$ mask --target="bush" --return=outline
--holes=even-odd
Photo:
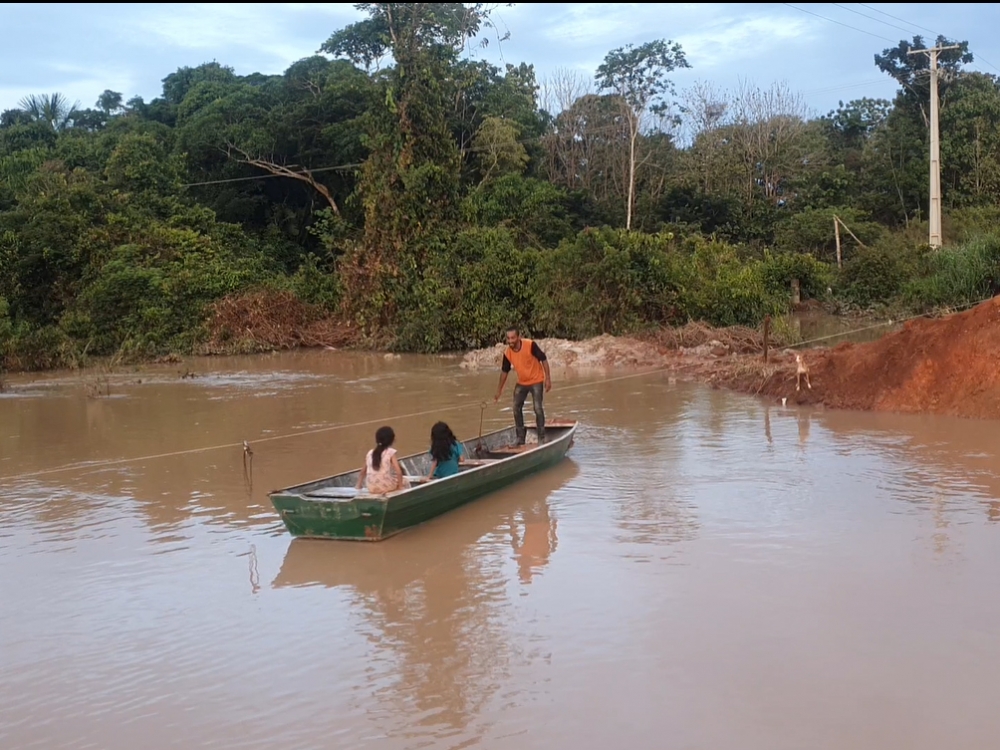
[[[189,351],[200,333],[206,305],[229,294],[261,284],[273,277],[273,271],[245,235],[238,233],[241,244],[226,245],[197,231],[152,225],[136,237],[137,243],[113,247],[106,262],[93,268],[81,292],[60,322],[63,330],[76,339],[87,340],[94,354],[110,354],[124,347],[130,354],[141,357],[169,351]]]
[[[314,304],[332,312],[340,302],[342,291],[338,276],[331,269],[324,267],[319,258],[311,252],[304,260],[290,280],[290,288],[297,298],[309,304]]]
[[[776,315],[786,311],[790,305],[787,290],[769,291],[762,261],[743,261],[738,248],[723,242],[694,237],[684,242],[691,255],[684,259],[688,268],[683,271],[684,291],[680,296],[682,307],[688,319],[700,320],[715,326],[743,325],[757,326],[766,314]]]
[[[905,304],[920,312],[939,307],[954,307],[974,304],[1000,291],[1000,235],[993,234],[980,237],[956,248],[944,248],[928,253],[925,259],[926,274],[905,284],[902,294]]]
[[[792,253],[807,252],[828,262],[836,262],[836,245],[833,218],[836,214],[866,246],[877,245],[886,233],[882,226],[870,220],[864,211],[848,207],[830,209],[808,209],[785,217],[776,228],[775,243],[779,250]],[[858,245],[848,232],[841,228],[842,255],[845,260],[852,258],[858,250]]]
[[[10,340],[13,334],[13,324],[9,316],[9,304],[5,298],[0,297],[0,353]]]
[[[436,242],[428,250],[429,260],[419,280],[409,292],[396,336],[395,346],[405,350],[431,352],[485,346],[497,342],[508,325],[528,323],[533,318],[531,281],[537,269],[538,255],[535,251],[518,248],[513,232],[502,228],[489,229],[471,229],[458,233],[451,242]]]
[[[952,238],[959,243],[965,243],[995,232],[1000,225],[1000,206],[983,206],[950,210],[943,218],[943,227],[946,238]]]
[[[836,272],[834,268],[811,255],[802,253],[774,253],[766,252],[761,268],[765,286],[769,294],[777,296],[789,295],[792,279],[798,279],[803,297],[821,300],[827,296],[827,290],[836,283]]]
[[[550,183],[516,174],[509,174],[488,182],[474,191],[463,201],[462,209],[465,220],[475,225],[489,227],[504,227],[513,231],[520,242],[551,247],[573,234],[574,228],[568,210],[569,199],[563,190]]]
[[[536,329],[550,335],[580,338],[604,333],[625,334],[649,325],[677,324],[696,319],[715,325],[757,325],[766,314],[779,314],[788,308],[788,294],[769,290],[761,261],[743,261],[738,247],[697,236],[687,237],[678,248],[671,233],[650,235],[607,229],[585,231],[561,244],[556,251],[543,254],[535,286]]]
[[[135,266],[127,257],[117,258],[106,264],[94,282],[83,290],[75,306],[61,319],[61,327],[69,335],[82,340],[90,340],[93,352],[97,354],[111,354],[132,336],[140,337],[151,351],[161,348],[175,331],[164,318],[169,314],[161,270]]]
[[[78,367],[82,364],[83,356],[77,347],[62,330],[54,326],[32,328],[25,324],[16,325],[4,348],[3,366],[7,369],[16,370],[46,370],[58,368]]]
[[[636,329],[644,324],[664,323],[683,318],[680,306],[681,281],[676,254],[667,253],[671,239],[666,235],[648,235],[604,228],[586,230],[560,244],[556,250],[543,253],[533,285],[535,328],[549,335],[582,338],[602,333],[622,334]]]
[[[465,231],[458,236],[449,262],[458,272],[447,323],[454,339],[448,342],[450,347],[476,347],[490,345],[501,338],[505,329],[513,324],[527,324],[534,316],[531,284],[537,270],[538,252],[517,248],[514,235],[510,231],[498,229],[476,229]]]
[[[888,304],[895,300],[902,291],[904,284],[915,270],[913,264],[892,249],[884,246],[860,249],[850,261],[844,264],[839,280],[839,286],[845,299],[859,307],[870,308]]]

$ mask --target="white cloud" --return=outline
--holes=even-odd
[[[275,34],[274,10],[264,5],[201,4],[196,6],[164,10],[159,9],[134,21],[136,31],[156,37],[163,43],[179,48],[217,52],[221,49],[233,47],[247,47],[275,57],[283,57],[296,54],[299,48]]]
[[[38,84],[0,86],[0,110],[12,107],[23,98],[30,95],[59,92],[82,108],[93,107],[100,93],[107,89],[127,93],[135,90],[137,81],[131,70],[119,68],[115,69],[92,65],[88,66],[60,61],[52,61],[46,67],[48,72],[38,80]]]
[[[281,73],[291,62],[314,53],[331,32],[363,17],[349,3],[193,4],[63,4],[55,13],[50,5],[14,3],[3,8],[4,45],[0,46],[0,70],[6,71],[0,92],[0,110],[13,106],[24,94],[59,91],[89,106],[105,88],[148,97],[159,94],[161,80],[182,65],[194,66],[212,59],[234,67],[238,73]],[[661,37],[682,43],[694,70],[676,72],[677,85],[701,76],[728,87],[739,77],[749,77],[763,84],[785,79],[796,89],[816,92],[815,104],[822,109],[835,102],[849,86],[878,78],[870,56],[884,47],[881,42],[789,8],[767,3],[534,3],[499,9],[495,14],[501,33],[509,29],[511,37],[499,51],[494,38],[488,48],[473,53],[496,64],[524,61],[535,64],[540,79],[557,67],[578,69],[591,76],[609,49]],[[959,4],[938,8],[923,6],[914,21],[952,34],[956,30],[984,34],[1000,17],[997,4]],[[972,39],[974,53],[1000,63],[1000,44],[987,34],[983,40]],[[829,8],[824,13],[873,32],[895,36],[876,24]]]
[[[627,35],[643,26],[641,18],[648,14],[639,9],[654,7],[631,3],[580,3],[569,5],[560,19],[546,31],[545,36],[554,41],[577,45],[593,45],[599,47],[605,45],[608,38]]]
[[[763,16],[749,19],[730,19],[704,27],[691,33],[682,34],[677,39],[683,46],[691,63],[701,69],[719,68],[733,62],[770,56],[778,49],[787,54],[791,53],[792,42],[796,46],[812,41],[814,35],[807,20],[778,16]]]

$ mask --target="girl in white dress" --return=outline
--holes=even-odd
[[[359,490],[364,486],[371,495],[383,495],[409,487],[409,483],[402,470],[397,457],[397,452],[392,446],[395,439],[395,434],[391,427],[385,426],[378,429],[375,436],[376,446],[366,454],[365,466],[361,469],[357,485]]]

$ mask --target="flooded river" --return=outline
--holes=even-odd
[[[547,414],[583,421],[571,456],[556,468],[378,545],[291,540],[266,500],[269,490],[356,467],[383,420],[394,426],[402,454],[424,449],[431,422],[442,415],[462,438],[479,432],[480,401],[495,389],[496,373],[464,373],[455,359],[304,353],[187,363],[200,377],[180,379],[179,365],[113,377],[109,397],[87,398],[82,382],[61,376],[17,381],[0,400],[0,748],[155,750],[190,748],[484,748],[488,750],[643,748],[738,750],[985,748],[1000,736],[1000,595],[1000,431],[995,424],[931,418],[797,411],[655,375],[607,382],[557,372]],[[508,425],[510,413],[491,406],[485,413],[486,430]],[[243,439],[254,445],[252,471],[244,475]]]

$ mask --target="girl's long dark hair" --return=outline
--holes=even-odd
[[[384,451],[391,446],[395,438],[395,434],[391,427],[383,426],[377,430],[375,437],[376,445],[372,454],[372,466],[375,471],[380,470],[382,456]]]
[[[443,422],[438,422],[432,427],[431,434],[431,447],[430,451],[432,458],[440,464],[449,461],[452,457],[454,446],[458,441],[456,437],[448,425]]]

